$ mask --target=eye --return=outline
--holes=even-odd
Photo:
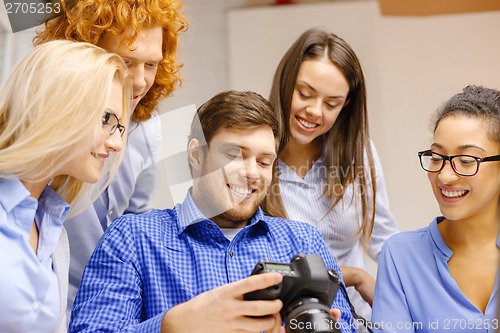
[[[338,106],[335,104],[336,105],[332,104],[325,102],[326,105],[328,109],[334,109]]]
[[[476,164],[477,162],[478,161],[474,158],[469,156],[460,156],[459,161],[462,165],[467,165]]]
[[[239,151],[228,151],[230,152],[226,152],[226,156],[231,159],[234,160],[241,158],[241,155]]]
[[[270,167],[271,165],[270,163],[266,162],[258,162],[261,167],[266,168]]]
[[[158,67],[158,63],[147,63],[144,65],[148,68],[152,69],[156,69]]]
[[[102,121],[103,125],[109,125],[109,121],[111,116],[111,113],[107,112],[106,111],[103,115]]]
[[[122,59],[127,67],[130,67],[133,63],[130,59],[124,58],[122,58]]]
[[[297,90],[297,92],[301,98],[306,99],[312,97],[306,93],[301,91],[302,90]]]

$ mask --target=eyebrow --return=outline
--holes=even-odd
[[[472,144],[466,144],[458,147],[459,150],[465,150],[470,148],[474,148],[479,149],[485,152],[487,152],[484,149],[476,145]],[[431,147],[442,148],[444,147],[440,144],[438,143],[434,143],[431,146]]]
[[[318,91],[307,82],[302,80],[297,80],[297,83],[301,83],[304,84],[310,89],[315,92],[317,92]],[[341,95],[337,95],[339,96],[328,96],[328,98],[333,99],[344,99],[348,98]]]
[[[159,63],[163,58],[163,56],[161,57],[149,59],[142,59],[144,58],[128,55],[122,55],[121,57],[124,59],[130,60],[141,61],[148,62],[152,62]]]
[[[108,107],[106,107],[104,111],[107,112],[111,113],[112,114],[117,118],[118,118],[119,121],[122,119],[118,117],[115,111],[111,109]]]

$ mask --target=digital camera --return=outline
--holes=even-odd
[[[267,300],[280,299],[283,303],[283,307],[280,313],[288,333],[321,333],[340,332],[335,320],[331,314],[330,309],[339,287],[339,274],[333,270],[327,269],[322,258],[318,255],[306,254],[298,254],[292,258],[291,263],[279,263],[264,261],[258,262],[253,271],[252,275],[270,272],[278,272],[282,274],[284,280],[277,285],[264,289],[251,292],[244,295],[244,300]]]

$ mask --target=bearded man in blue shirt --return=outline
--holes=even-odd
[[[192,124],[188,147],[188,157],[193,177],[193,187],[189,190],[183,203],[166,210],[156,210],[142,215],[126,215],[115,220],[106,231],[88,263],[74,304],[69,332],[210,332],[284,332],[279,313],[283,304],[280,300],[245,301],[242,296],[249,292],[270,287],[282,281],[280,273],[268,273],[249,276],[259,260],[287,263],[298,253],[321,255],[327,268],[340,271],[317,229],[307,224],[264,215],[259,206],[268,192],[279,142],[280,123],[275,119],[269,102],[256,93],[229,91],[218,94],[199,108]],[[354,332],[353,318],[344,295],[339,291],[331,307],[341,310],[331,310],[343,332]]]

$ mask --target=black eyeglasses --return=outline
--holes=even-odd
[[[119,120],[116,115],[107,111],[105,111],[103,115],[102,121],[103,127],[104,128],[110,133],[110,135],[114,134],[117,129],[118,129],[122,137],[125,132],[126,128],[122,125],[119,122]]]
[[[420,163],[423,169],[428,172],[440,172],[444,167],[446,161],[449,161],[451,166],[455,173],[462,176],[474,176],[478,172],[480,163],[483,162],[496,161],[500,161],[500,155],[491,156],[483,158],[469,155],[460,155],[448,156],[433,152],[429,150],[418,152]]]

